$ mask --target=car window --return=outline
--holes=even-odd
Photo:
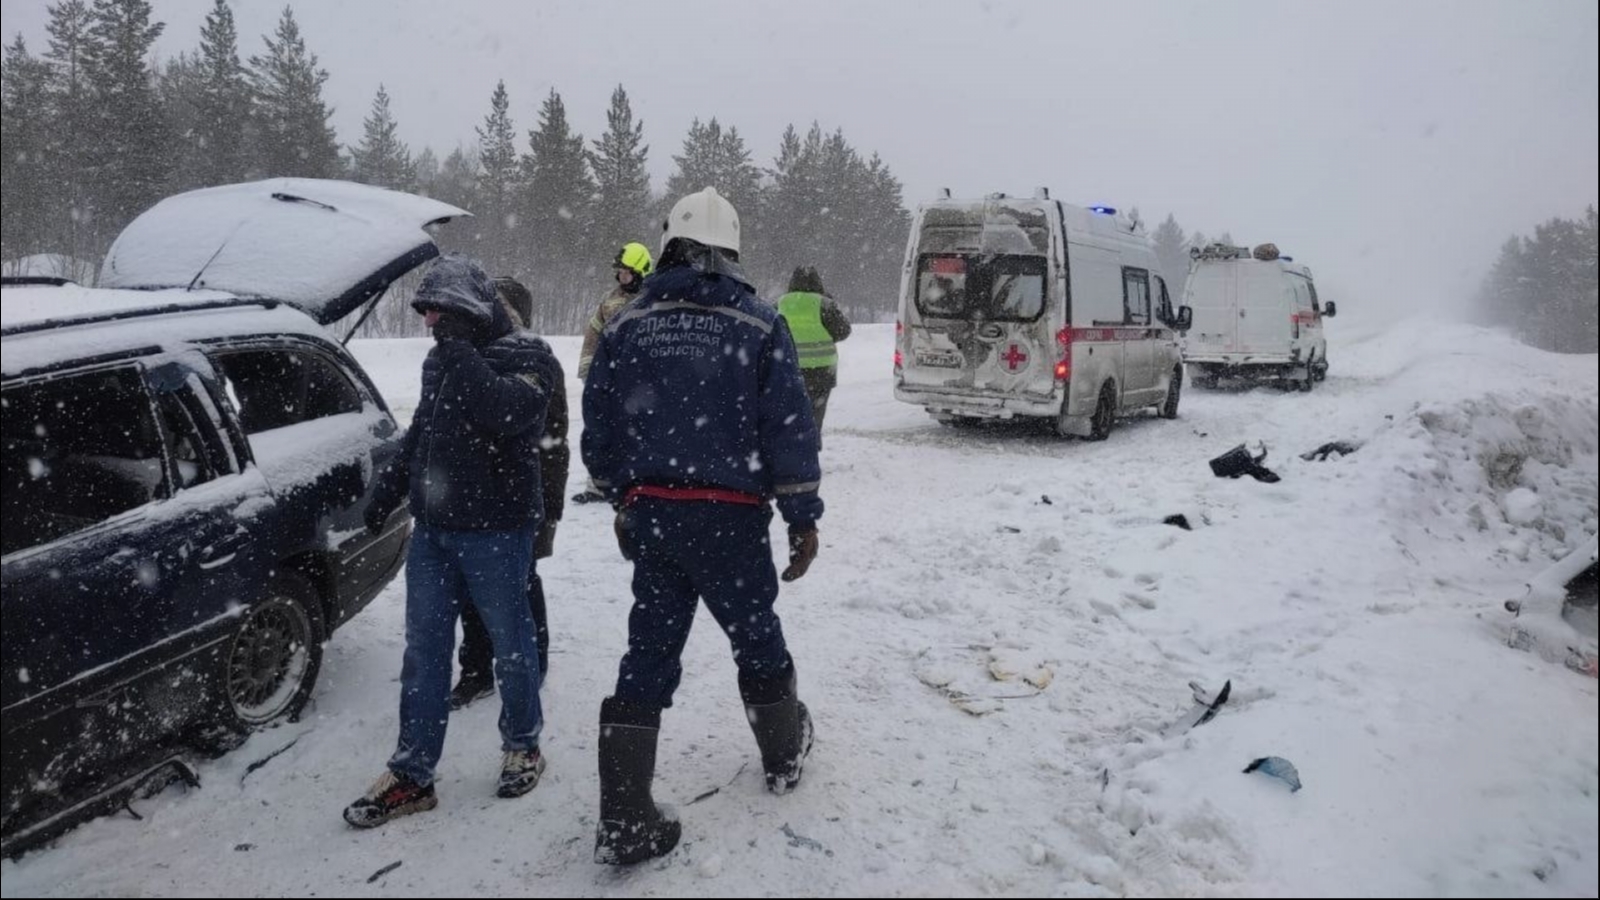
[[[1149,325],[1151,320],[1151,298],[1148,272],[1142,269],[1124,268],[1123,272],[1124,278],[1125,324],[1136,325]]]
[[[3,448],[3,551],[8,554],[64,537],[168,495],[161,437],[150,397],[137,370],[130,367],[49,379],[5,388],[0,398],[0,444]]]
[[[298,349],[224,351],[216,356],[215,363],[225,391],[237,411],[244,431],[249,435],[336,415],[363,410],[362,393],[335,364],[320,354]]]
[[[168,445],[175,467],[177,489],[188,488],[211,481],[218,477],[239,471],[239,460],[228,443],[228,437],[220,431],[212,414],[212,407],[198,379],[191,376],[182,388],[158,393],[157,407],[160,412]]]

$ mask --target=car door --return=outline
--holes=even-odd
[[[1180,335],[1177,329],[1178,311],[1173,304],[1165,279],[1159,275],[1153,275],[1154,294],[1156,303],[1155,320],[1153,324],[1153,343],[1151,351],[1152,375],[1157,396],[1165,396],[1168,380],[1181,361]]]
[[[1150,273],[1145,268],[1123,267],[1124,324],[1120,334],[1124,347],[1122,376],[1118,380],[1123,386],[1123,406],[1136,407],[1153,402],[1153,372],[1152,307]]]
[[[409,519],[401,510],[377,536],[366,532],[362,515],[375,487],[376,475],[400,451],[399,427],[341,349],[303,338],[285,338],[215,347],[211,352],[230,406],[236,409],[253,457],[276,501],[271,540],[281,553],[317,559],[329,576],[333,607],[326,623],[329,629],[350,616],[392,575],[407,544]]]

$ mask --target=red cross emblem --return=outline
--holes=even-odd
[[[1021,351],[1020,347],[1016,344],[1011,344],[1006,354],[1000,358],[1007,363],[1009,370],[1015,372],[1019,367],[1019,365],[1026,363],[1029,358],[1027,354]]]

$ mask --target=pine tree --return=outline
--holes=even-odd
[[[1188,246],[1183,229],[1177,222],[1174,215],[1169,214],[1156,229],[1152,237],[1159,268],[1168,288],[1173,306],[1180,304],[1187,276],[1189,263]]]
[[[491,111],[478,131],[477,167],[474,180],[478,206],[470,209],[476,213],[474,251],[484,262],[502,272],[518,272],[513,264],[515,235],[519,229],[516,208],[520,178],[514,126],[509,113],[509,99],[503,80],[498,82],[491,98]],[[459,148],[451,159],[465,159]],[[447,159],[445,168],[449,169],[451,161]]]
[[[265,37],[266,54],[250,57],[250,77],[254,99],[254,117],[260,126],[260,151],[254,167],[264,176],[298,176],[328,178],[340,176],[343,165],[333,128],[329,124],[331,112],[322,98],[322,88],[328,77],[327,71],[318,67],[318,58],[307,50],[291,7],[285,7],[275,38]]]
[[[892,315],[897,308],[902,257],[911,218],[904,206],[902,184],[875,152],[867,164],[867,224],[864,248],[866,252],[865,269],[853,291],[839,295],[839,300],[847,302],[856,318],[866,319]]]
[[[741,217],[754,214],[761,175],[752,162],[751,156],[736,128],[723,129],[716,117],[704,124],[696,117],[684,142],[682,154],[673,157],[678,167],[667,183],[667,201],[673,202],[685,195],[713,186],[740,211]]]
[[[245,149],[249,133],[250,85],[238,55],[236,21],[227,0],[216,0],[214,8],[207,15],[201,31],[199,62],[201,89],[197,102],[197,114],[190,142],[196,182],[203,185],[227,184],[245,180],[248,172],[248,161]]]
[[[650,231],[651,201],[646,163],[649,147],[643,143],[643,123],[634,121],[631,105],[624,89],[619,85],[613,92],[607,117],[608,129],[600,139],[592,141],[593,148],[587,154],[596,184],[592,234],[595,245],[602,248],[619,247],[626,242],[645,240]]]
[[[528,257],[512,270],[531,273],[529,286],[538,303],[545,328],[559,322],[560,333],[576,333],[603,271],[608,270],[609,254],[586,244],[585,233],[595,188],[588,166],[583,137],[571,130],[560,95],[553,89],[541,107],[538,128],[529,131],[529,152],[522,157],[523,190],[520,216]]]
[[[429,195],[443,202],[471,211],[476,211],[480,208],[478,180],[479,162],[476,151],[458,146],[445,159],[439,166],[437,173],[431,182]]]
[[[1591,205],[1580,220],[1553,219],[1536,227],[1531,238],[1513,237],[1506,242],[1479,295],[1491,323],[1502,325],[1530,344],[1558,352],[1595,353],[1600,346],[1600,285],[1597,275],[1596,212]]]
[[[352,149],[352,178],[359,182],[408,192],[414,190],[417,177],[416,167],[409,149],[397,134],[397,125],[390,109],[390,97],[381,83],[374,99],[371,112],[364,122],[364,132],[362,142]]]
[[[188,52],[182,52],[168,60],[156,79],[156,93],[174,143],[170,151],[171,161],[168,183],[165,192],[169,194],[205,186],[202,168],[205,164],[207,154],[199,136],[204,78],[200,58]]]
[[[49,235],[53,247],[71,259],[86,259],[94,255],[87,225],[93,214],[91,176],[91,131],[93,91],[89,83],[87,60],[98,40],[91,32],[91,12],[85,0],[63,0],[49,7],[49,49],[45,55],[52,69],[49,114],[52,138],[47,159],[52,184]]]
[[[771,268],[764,254],[763,244],[768,242],[760,230],[764,215],[761,205],[761,174],[736,127],[724,129],[716,117],[704,124],[696,117],[684,141],[682,153],[673,157],[678,166],[667,184],[658,218],[664,218],[670,206],[685,195],[713,186],[739,213],[741,223],[740,258],[748,274],[757,277]]]
[[[95,138],[92,154],[98,233],[104,243],[129,220],[163,196],[170,163],[170,134],[153,86],[154,79],[146,61],[151,47],[164,28],[164,23],[152,22],[149,0],[96,0],[91,15],[91,33],[96,38],[86,62],[94,97],[91,124]]]
[[[48,161],[51,147],[49,105],[52,72],[48,63],[30,54],[19,32],[13,43],[5,48],[0,83],[0,123],[4,123],[0,143],[0,181],[5,187],[0,199],[0,258],[12,261],[46,250],[51,216],[52,191]]]

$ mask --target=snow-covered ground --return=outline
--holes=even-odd
[[[398,583],[331,640],[314,704],[303,721],[260,734],[228,758],[201,766],[205,787],[139,802],[144,821],[105,817],[2,869],[4,895],[940,895],[1595,895],[1600,892],[1596,681],[1504,646],[1504,601],[1553,557],[1596,533],[1597,358],[1546,355],[1484,330],[1416,322],[1361,333],[1333,326],[1330,380],[1309,396],[1270,389],[1186,393],[1181,420],[1133,419],[1104,443],[1064,442],[1021,429],[949,431],[890,396],[891,329],[866,326],[847,345],[828,423],[822,554],[808,578],[787,587],[779,604],[819,735],[802,789],[783,799],[765,793],[723,636],[703,615],[689,644],[683,688],[664,723],[656,796],[680,807],[686,838],[669,858],[619,873],[590,862],[597,797],[595,722],[625,642],[629,571],[612,546],[608,509],[570,508],[546,574],[555,653],[545,696],[550,770],[539,789],[521,800],[495,800],[497,702],[488,700],[455,717],[440,776],[441,807],[368,833],[349,830],[339,813],[380,771],[394,741],[404,597]],[[426,341],[359,343],[357,353],[407,419]],[[1205,461],[1247,438],[1266,441],[1281,484],[1215,480]],[[1190,680],[1214,690],[1231,678],[1232,699],[1215,720],[1183,735],[1168,728],[1191,707]],[[1241,769],[1259,756],[1282,756],[1297,765],[1304,790]],[[1296,456],[1336,438],[1364,444],[1356,454],[1323,463]],[[247,766],[297,739],[294,747],[247,776]],[[564,363],[575,369],[576,340],[558,340]],[[1186,514],[1193,532],[1161,524],[1172,513]]]

